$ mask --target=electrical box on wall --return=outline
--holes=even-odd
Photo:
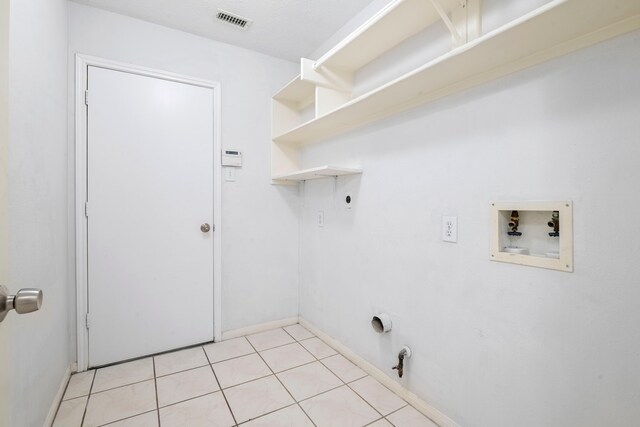
[[[222,166],[233,167],[242,167],[242,152],[235,150],[223,150],[222,155]]]
[[[569,200],[555,202],[497,202],[491,203],[491,247],[490,260],[532,266],[569,272],[573,272],[573,255],[572,204]]]

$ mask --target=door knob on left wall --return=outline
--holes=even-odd
[[[20,290],[14,295],[10,295],[8,290],[5,286],[0,286],[0,323],[4,320],[9,311],[14,310],[19,314],[24,314],[36,311],[40,309],[43,301],[43,294],[42,290],[33,288],[25,288]]]

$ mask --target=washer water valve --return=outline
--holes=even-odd
[[[408,346],[404,346],[401,350],[398,355],[398,364],[391,369],[398,370],[398,374],[401,379],[403,375],[404,365],[404,359],[406,358],[410,358],[411,356],[411,350]]]

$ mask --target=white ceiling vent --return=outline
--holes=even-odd
[[[244,29],[248,28],[251,25],[252,21],[244,17],[219,9],[216,16],[217,19],[225,22],[231,25]]]

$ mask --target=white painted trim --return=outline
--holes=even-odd
[[[227,340],[257,333],[262,332],[273,329],[293,325],[298,323],[299,317],[292,317],[285,319],[263,323],[233,330],[227,331],[222,333],[222,341]]]
[[[405,388],[385,373],[363,358],[359,356],[343,344],[334,339],[301,317],[299,317],[299,323],[334,349],[399,396],[426,416],[442,427],[459,427],[461,426],[412,392]]]
[[[52,403],[50,409],[43,425],[45,427],[50,427],[52,426],[60,404],[64,396],[65,391],[71,375],[72,370],[72,366],[69,366],[66,371],[62,379],[60,386]]]
[[[222,306],[221,295],[222,279],[221,242],[222,218],[221,211],[222,195],[222,169],[219,157],[221,152],[221,93],[220,83],[133,65],[80,54],[76,54],[75,85],[75,192],[76,254],[77,358],[78,372],[88,369],[88,331],[85,326],[85,316],[87,312],[87,223],[84,211],[84,205],[86,198],[86,126],[87,108],[84,97],[87,84],[87,67],[92,66],[209,88],[213,89],[214,103],[214,148],[214,181],[213,185],[214,199],[214,273],[213,293],[214,315],[213,323],[214,329],[214,341],[222,340]]]

